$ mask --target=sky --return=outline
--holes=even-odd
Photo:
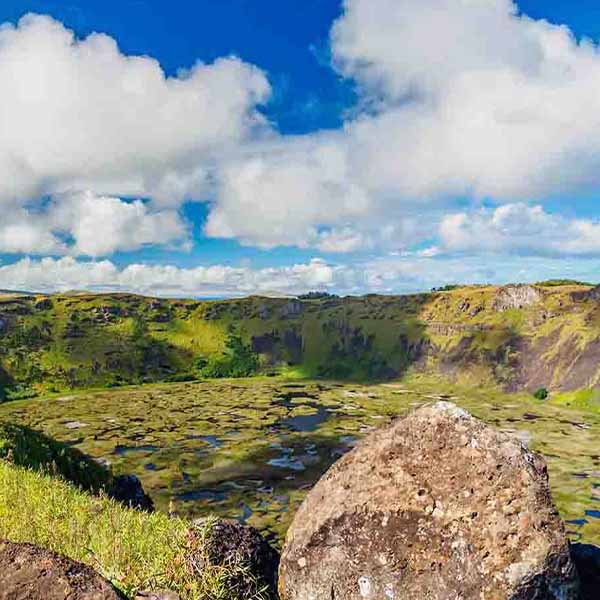
[[[296,294],[314,289],[343,294],[414,292],[453,283],[498,283],[563,278],[600,282],[600,4],[591,0],[523,0],[517,4],[506,0],[173,0],[2,0],[0,14],[0,288],[52,291],[72,289],[119,290],[166,296],[224,297],[252,294]]]

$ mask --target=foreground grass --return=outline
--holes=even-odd
[[[205,519],[201,525],[191,526],[188,521],[170,517],[163,513],[147,513],[125,507],[104,493],[113,476],[83,454],[27,428],[0,423],[0,538],[16,542],[29,542],[90,565],[130,597],[137,592],[167,589],[177,592],[183,600],[241,600],[230,582],[248,578],[244,565],[232,560],[228,565],[214,565],[208,554],[215,519]],[[266,589],[249,600],[265,600],[269,597]]]
[[[2,461],[0,465],[0,537],[18,542],[30,542],[91,565],[126,593],[130,594],[138,590],[164,587],[181,590],[187,588],[182,557],[186,547],[187,526],[184,522],[159,513],[149,514],[124,508],[116,502],[105,497],[94,497],[62,481],[41,473],[14,466]],[[189,593],[188,598],[200,597]]]

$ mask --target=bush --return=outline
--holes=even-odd
[[[209,378],[229,378],[248,377],[256,374],[259,368],[259,358],[250,345],[244,343],[242,339],[238,334],[230,333],[226,341],[226,348],[223,354],[218,356],[212,356],[208,358],[201,357],[196,361],[196,366],[199,376]]]
[[[534,397],[539,400],[544,400],[548,398],[549,394],[548,390],[545,388],[540,388],[534,392]]]

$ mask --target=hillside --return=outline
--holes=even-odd
[[[426,294],[401,296],[327,297],[300,299],[255,297],[222,301],[165,300],[124,294],[31,296],[15,294],[0,296],[0,383],[12,397],[83,387],[108,386],[197,378],[207,360],[221,355],[232,331],[259,356],[262,373],[280,372],[340,379],[388,379],[416,371],[441,374],[459,382],[495,384],[509,390],[534,390],[540,387],[565,391],[596,386],[600,380],[600,288],[576,284],[554,285],[542,284],[498,287],[471,286]]]

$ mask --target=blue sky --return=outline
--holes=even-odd
[[[0,101],[0,122],[10,125],[0,147],[0,209],[0,287],[122,289],[168,295],[235,295],[258,292],[295,293],[316,287],[344,293],[413,291],[455,281],[533,280],[563,276],[597,280],[600,252],[599,202],[600,124],[596,118],[600,81],[600,62],[595,45],[600,37],[600,5],[589,0],[575,2],[523,0],[514,12],[509,1],[409,0],[229,0],[188,2],[151,0],[87,1],[5,0],[0,7],[0,22],[12,24],[0,32],[0,86],[12,91]]]

